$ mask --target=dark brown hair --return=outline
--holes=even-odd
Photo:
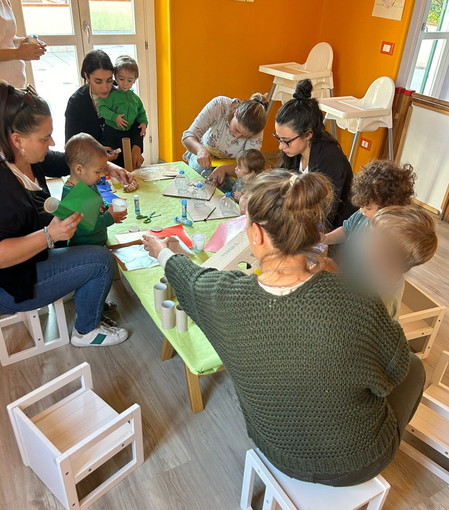
[[[88,79],[89,75],[99,69],[108,70],[113,72],[114,70],[112,63],[109,56],[102,50],[93,50],[87,53],[83,60],[81,69],[80,73],[82,78],[86,81]]]
[[[435,230],[435,223],[432,217],[421,208],[409,206],[388,206],[378,211],[372,220],[371,225],[373,229],[383,231],[390,241],[392,245],[397,248],[404,267],[404,272],[409,271],[413,267],[423,264],[432,258],[436,251],[438,244],[438,239]]]
[[[362,207],[368,205],[371,201],[381,208],[392,205],[398,205],[403,206],[411,204],[411,200],[414,194],[414,185],[416,176],[411,165],[407,165],[401,166],[392,161],[384,160],[374,160],[363,167],[354,177],[352,185],[352,203],[357,207]]]
[[[137,62],[131,57],[127,55],[120,55],[116,60],[114,66],[114,75],[116,76],[119,71],[123,69],[128,71],[134,74],[136,79],[139,77],[139,70]]]
[[[51,116],[50,110],[47,103],[40,97],[35,92],[31,87],[24,89],[17,89],[3,81],[0,81],[0,146],[6,160],[12,163],[15,163],[15,158],[14,149],[10,141],[10,134],[15,133],[20,133],[24,135],[32,133],[38,129],[44,117]]]
[[[255,135],[263,131],[267,120],[267,113],[266,111],[268,103],[265,95],[259,93],[255,93],[249,98],[251,99],[242,102],[238,105],[235,111],[235,116],[238,122],[241,123],[244,128]]]
[[[257,175],[264,171],[266,163],[265,158],[262,152],[258,150],[254,149],[250,149],[246,151],[240,156],[236,159],[238,164],[244,163],[247,168],[249,172],[253,172]]]
[[[327,177],[319,173],[296,174],[283,169],[278,169],[263,173],[255,178],[249,190],[249,197],[247,207],[247,212],[250,223],[255,223],[261,226],[269,235],[274,247],[281,255],[288,256],[313,252],[313,248],[319,243],[322,237],[322,227],[325,223],[326,216],[332,205],[334,194],[333,188]]]
[[[77,164],[80,164],[84,166],[88,165],[91,161],[93,156],[95,155],[107,157],[106,149],[94,138],[90,134],[84,133],[78,133],[70,138],[65,145],[65,156],[67,164],[72,171]]]

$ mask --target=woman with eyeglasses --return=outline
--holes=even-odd
[[[182,136],[182,142],[187,150],[183,156],[184,161],[192,168],[213,180],[220,185],[224,184],[225,189],[231,186],[231,177],[235,177],[235,164],[220,165],[213,172],[212,163],[212,158],[221,159],[236,159],[245,151],[251,149],[260,149],[262,144],[263,130],[266,124],[267,116],[266,109],[268,104],[264,95],[255,92],[250,99],[242,102],[238,99],[233,99],[223,96],[215,97],[205,106]]]
[[[5,190],[0,205],[0,314],[9,314],[36,309],[48,305],[75,290],[76,318],[71,340],[72,344],[79,347],[116,345],[126,340],[128,334],[125,329],[110,327],[101,322],[105,300],[111,286],[114,272],[114,266],[111,254],[105,247],[89,245],[66,248],[55,248],[55,242],[71,239],[82,217],[78,212],[64,220],[54,217],[47,226],[42,222],[32,194],[41,189],[33,171],[33,165],[43,162],[53,142],[52,135],[53,126],[50,111],[46,102],[31,90],[18,90],[4,82],[0,82],[0,145],[2,149],[0,165],[0,189]]]
[[[312,84],[310,80],[303,80],[298,83],[292,100],[284,104],[279,110],[275,119],[275,132],[273,136],[279,141],[279,148],[282,152],[282,167],[299,173],[318,172],[325,174],[330,180],[334,187],[335,203],[327,218],[330,227],[335,228],[341,226],[343,221],[351,216],[355,210],[350,201],[350,190],[353,174],[350,164],[337,141],[324,128],[323,117],[316,99],[311,97],[312,89]]]

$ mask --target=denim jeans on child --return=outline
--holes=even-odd
[[[49,250],[48,259],[37,263],[37,282],[34,287],[34,298],[16,304],[13,297],[0,287],[0,314],[11,314],[21,311],[27,311],[48,305],[75,290],[75,304],[76,312],[75,329],[82,334],[86,334],[97,327],[101,319],[105,300],[111,286],[114,272],[113,258],[107,248],[100,246],[88,245]]]

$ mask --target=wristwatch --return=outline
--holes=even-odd
[[[54,242],[48,230],[48,226],[44,226],[44,231],[47,243],[47,245],[49,249],[53,249],[55,246]]]

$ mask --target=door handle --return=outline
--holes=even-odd
[[[91,27],[87,21],[84,21],[83,24],[83,29],[86,33],[87,35],[88,43],[90,46],[91,42],[92,31]]]

